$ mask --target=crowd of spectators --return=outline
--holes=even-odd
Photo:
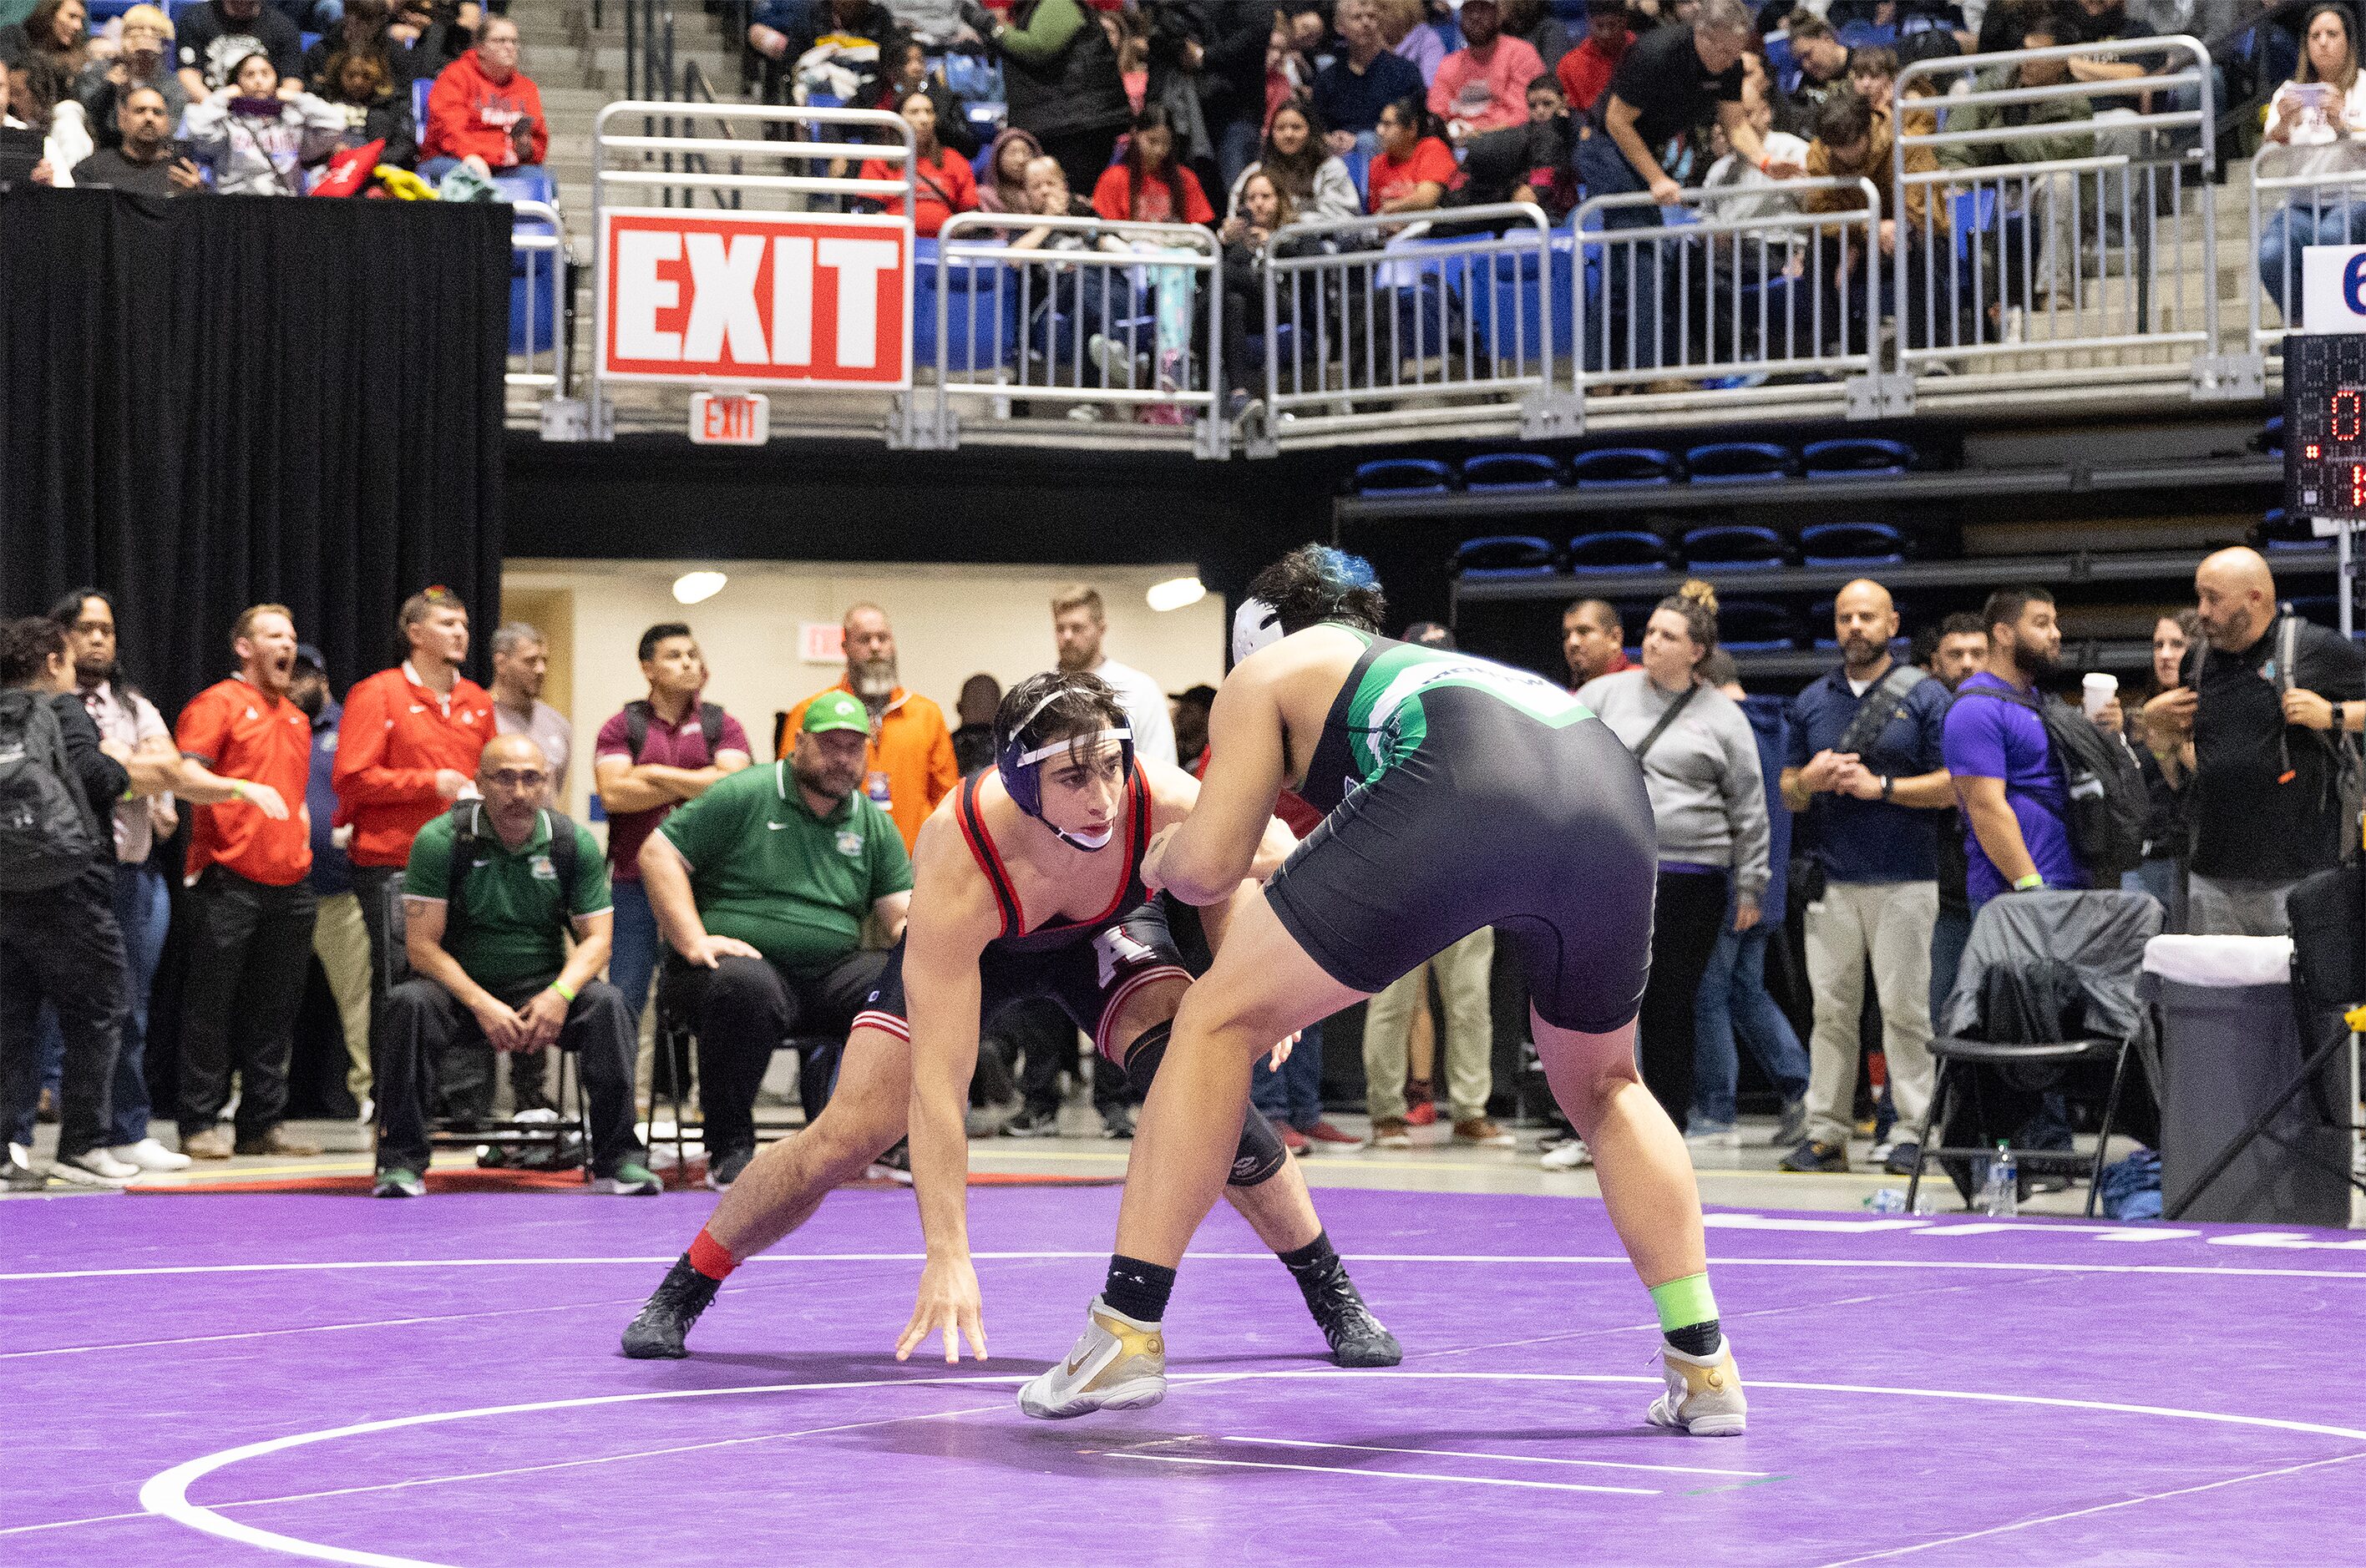
[[[1646,1083],[1696,1147],[1734,1148],[1737,1042],[1745,1043],[1779,1096],[1784,1170],[1846,1171],[1859,1122],[1861,1043],[1876,1040],[1885,1064],[1871,1160],[1899,1175],[1915,1171],[1933,1082],[1932,1022],[1953,988],[1976,911],[1990,901],[2034,890],[2116,886],[2158,899],[2169,932],[2259,937],[2288,934],[2285,900],[2300,880],[2337,864],[2360,828],[2340,736],[2366,732],[2366,657],[2350,643],[2280,605],[2268,560],[2249,549],[2208,556],[2195,574],[2197,606],[2158,617],[2148,679],[2139,690],[2094,680],[2077,709],[2063,704],[2062,632],[2052,594],[2038,586],[1997,590],[1977,614],[1952,613],[1908,644],[1891,595],[1871,578],[1848,584],[1833,603],[1836,666],[1790,700],[1747,696],[1718,646],[1713,592],[1698,582],[1655,606],[1629,666],[1616,610],[1596,599],[1572,604],[1563,620],[1569,682],[1641,760],[1659,832],[1661,863],[1650,987],[1643,1001],[1639,1057]],[[2076,834],[2056,725],[2091,723],[2144,788],[2142,862],[2099,874]],[[1766,989],[1765,946],[1789,906],[1797,913],[1814,1025],[1807,1050]],[[2033,1147],[2067,1147],[2071,1129],[2050,1106],[2022,1139]],[[1583,1165],[1590,1157],[1572,1139],[1547,1151],[1548,1166]]]
[[[0,68],[6,69],[6,124],[40,133],[43,149],[29,178],[58,188],[92,185],[165,196],[205,193],[265,195],[431,194],[457,169],[468,174],[442,194],[473,198],[491,196],[496,177],[540,168],[547,153],[548,124],[535,84],[521,67],[518,27],[505,17],[482,17],[474,3],[317,0],[310,6],[265,5],[263,0],[210,0],[174,16],[159,5],[136,5],[94,31],[84,0],[42,0],[21,22],[0,28]],[[414,116],[414,84],[429,83],[423,120]],[[422,185],[379,179],[378,170],[414,172]]]

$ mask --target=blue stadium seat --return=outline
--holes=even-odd
[[[1912,447],[1901,442],[1872,437],[1845,437],[1806,443],[1801,452],[1806,476],[1812,479],[1893,476],[1908,472],[1917,456]]]
[[[1473,580],[1502,580],[1551,576],[1555,568],[1551,544],[1540,536],[1485,536],[1467,541],[1456,548],[1453,571],[1461,577]]]
[[[1462,475],[1465,489],[1473,493],[1504,493],[1549,491],[1560,487],[1560,467],[1555,459],[1544,454],[1529,452],[1505,452],[1478,455],[1463,461]]]
[[[1995,228],[1997,215],[1997,186],[1983,184],[1972,190],[1955,193],[1949,200],[1949,223],[1954,235],[1956,259],[1960,262],[1969,259],[1975,235],[1988,233]]]
[[[1751,571],[1778,568],[1787,564],[1787,552],[1779,532],[1763,525],[1729,523],[1693,528],[1683,534],[1683,554],[1687,566],[1695,571]]]
[[[989,145],[1004,128],[1007,118],[1007,105],[999,101],[992,102],[972,102],[963,104],[963,112],[974,135],[983,143]]]
[[[2338,623],[2338,610],[2337,600],[2332,595],[2295,598],[2290,600],[2291,610],[2304,620],[2328,628],[2337,628]]]
[[[86,0],[86,10],[91,30],[96,34],[106,21],[122,15],[141,0]]]
[[[1906,540],[1898,529],[1878,521],[1844,521],[1808,525],[1800,530],[1798,536],[1805,564],[1810,566],[1851,566],[1897,564],[1905,560]]]
[[[2284,417],[2280,413],[2270,417],[2267,421],[2263,431],[2262,451],[2272,454],[2282,455],[2284,450]]]
[[[1393,496],[1444,495],[1451,489],[1452,472],[1445,463],[1430,459],[1390,458],[1358,465],[1352,475],[1354,493],[1363,496]]]
[[[308,53],[320,40],[322,35],[316,32],[303,31],[299,34],[299,52]]]
[[[1782,93],[1787,96],[1796,93],[1802,72],[1788,34],[1772,34],[1764,38],[1764,58],[1768,73]]]
[[[1672,552],[1661,536],[1647,530],[1605,530],[1572,537],[1569,548],[1570,570],[1578,575],[1631,572],[1664,568],[1671,565]]]
[[[2286,553],[2331,549],[2333,541],[2315,537],[2309,518],[2288,519],[2284,509],[2279,507],[2268,510],[2263,517],[2260,537],[2263,547],[2269,553]]]
[[[1358,144],[1341,159],[1346,168],[1359,200],[1366,203],[1369,199],[1368,182],[1371,156],[1367,149]]]
[[[990,258],[948,267],[943,308],[948,367],[958,372],[973,372],[1015,362],[1020,342],[1018,289]],[[932,238],[915,239],[913,312],[913,356],[916,366],[935,364],[939,341],[939,241]]]
[[[1789,447],[1776,443],[1740,442],[1709,443],[1689,449],[1684,455],[1685,467],[1693,484],[1741,484],[1773,483],[1797,473],[1799,461]]]
[[[1580,453],[1571,460],[1570,470],[1572,481],[1579,488],[1613,488],[1665,486],[1675,482],[1683,473],[1677,459],[1665,450],[1637,447],[1608,447]]]
[[[415,136],[423,137],[428,113],[428,103],[434,82],[432,77],[414,80],[411,85],[412,103]]]
[[[1779,604],[1755,600],[1734,600],[1720,604],[1718,617],[1720,644],[1730,652],[1739,654],[1786,651],[1796,645],[1798,629],[1793,614]]]
[[[547,353],[555,345],[558,317],[568,297],[562,280],[566,268],[565,256],[555,251],[512,252],[509,354],[520,356]],[[513,233],[550,235],[553,226],[544,218],[513,218]],[[552,200],[547,196],[528,196],[524,190],[502,190],[504,199]],[[529,183],[513,176],[503,176],[523,186]]]
[[[522,200],[540,202],[555,206],[558,200],[555,184],[545,169],[539,166],[526,166],[496,174],[492,182],[498,199],[513,203]]]

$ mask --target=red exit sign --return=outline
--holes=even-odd
[[[690,408],[690,437],[694,443],[715,444],[762,445],[769,440],[769,397],[760,393],[699,393],[693,394]]]

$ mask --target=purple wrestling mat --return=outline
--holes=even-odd
[[[1696,1440],[1643,1425],[1657,1383],[1652,1316],[1596,1201],[1325,1189],[1316,1194],[1334,1238],[1408,1354],[1397,1371],[1335,1371],[1282,1268],[1222,1209],[1183,1269],[1169,1325],[1171,1390],[1159,1408],[1052,1425],[1018,1414],[1014,1385],[1068,1348],[1106,1259],[1117,1193],[999,1189],[971,1194],[993,1361],[895,1364],[887,1350],[909,1313],[920,1235],[907,1192],[841,1193],[785,1248],[743,1267],[697,1328],[688,1362],[630,1362],[617,1333],[709,1209],[708,1197],[448,1196],[405,1204],[278,1194],[8,1202],[0,1364],[13,1411],[0,1477],[0,1563],[566,1564],[1335,1562],[2026,1563],[2358,1562],[2366,1483],[2366,1408],[2354,1362],[2366,1338],[2366,1241],[2327,1232],[1719,1213],[1711,1216],[1712,1278],[1752,1402],[1747,1438]]]

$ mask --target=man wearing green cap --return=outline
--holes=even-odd
[[[670,815],[641,848],[637,866],[670,955],[661,986],[669,1005],[694,1020],[699,1040],[699,1075],[710,1187],[727,1188],[754,1155],[753,1103],[772,1051],[789,1035],[842,1038],[884,969],[886,954],[862,947],[866,919],[876,917],[885,944],[902,934],[913,880],[909,856],[891,817],[861,791],[871,725],[863,703],[850,693],[828,690],[807,704],[791,756],[772,766],[731,774]]]

